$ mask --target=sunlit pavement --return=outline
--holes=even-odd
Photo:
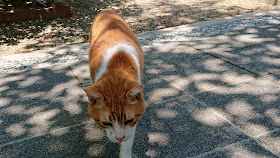
[[[145,97],[148,107],[137,127],[137,131],[133,149],[134,157],[177,157],[229,157],[280,157],[280,8],[262,12],[248,14],[231,18],[227,18],[150,32],[137,35],[145,53],[145,73],[143,81],[145,88]],[[87,113],[87,98],[81,87],[90,85],[87,57],[88,43],[84,43],[12,56],[0,57],[0,154],[0,158],[23,157],[118,157],[119,146],[110,142],[103,131],[94,122]]]

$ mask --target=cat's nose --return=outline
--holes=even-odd
[[[125,137],[126,136],[122,136],[118,137],[114,137],[121,142]]]

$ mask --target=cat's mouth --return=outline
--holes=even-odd
[[[119,139],[111,136],[107,136],[110,141],[117,144],[121,144],[121,143],[126,141],[131,137],[129,136],[125,136],[121,139],[120,137]]]
[[[135,131],[135,126],[131,127],[132,126],[128,126],[124,128],[120,128],[118,125],[118,123],[114,122],[113,124],[112,122],[112,127],[108,128],[105,129],[108,139],[112,141],[114,143],[119,144],[126,141],[130,139],[134,134],[133,132]]]
[[[123,141],[116,140],[112,140],[110,139],[113,143],[117,144],[121,144]]]
[[[120,144],[123,142],[127,141],[129,138],[130,137],[124,137],[123,139],[119,140],[115,138],[113,139],[108,137],[108,139],[110,139],[113,143]]]

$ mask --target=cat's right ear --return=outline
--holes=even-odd
[[[88,97],[90,103],[92,103],[96,105],[100,104],[100,101],[103,101],[104,99],[103,95],[99,92],[92,86],[90,87],[86,87],[82,89],[86,92],[86,93]]]

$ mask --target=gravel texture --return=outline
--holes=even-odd
[[[0,56],[20,53],[43,49],[58,46],[65,46],[70,44],[87,42],[90,26],[92,21],[99,11],[105,8],[109,8],[114,10],[123,16],[135,33],[139,33],[171,27],[219,18],[237,15],[246,13],[274,8],[274,6],[261,3],[255,0],[202,0],[200,1],[194,0],[123,0],[125,1],[117,0],[112,1],[106,0],[102,0],[98,1],[94,0],[83,1],[79,0],[66,0],[71,7],[72,13],[72,17],[68,19],[42,20],[27,21],[0,25]]]

